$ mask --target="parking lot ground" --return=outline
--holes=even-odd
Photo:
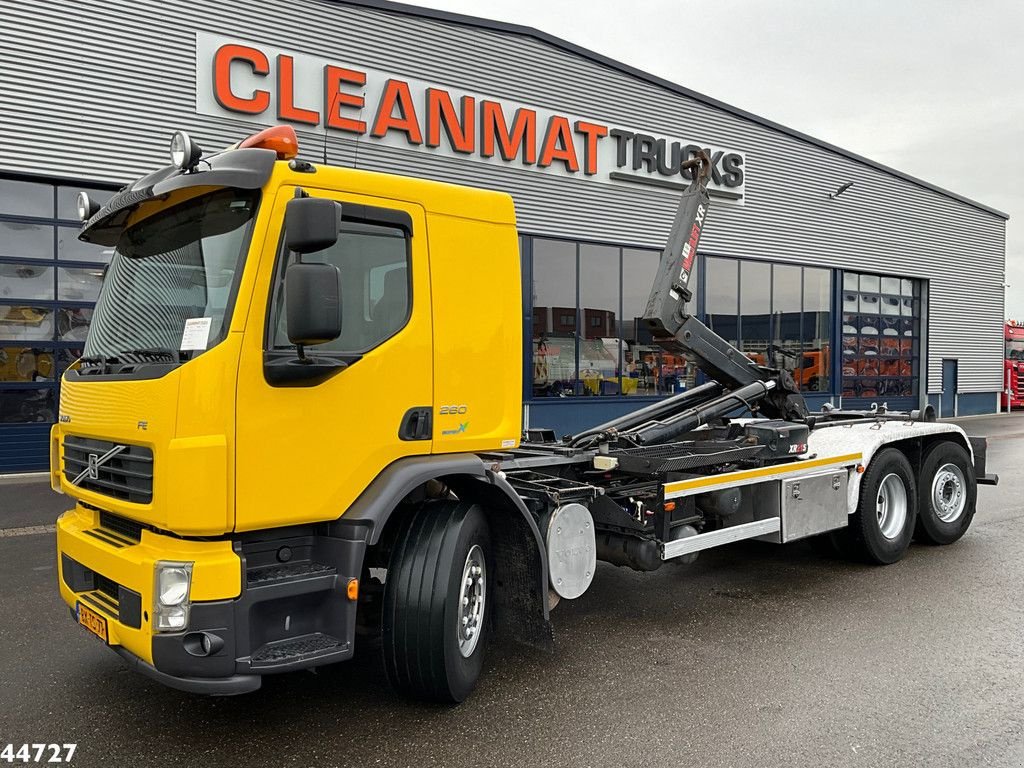
[[[234,698],[201,698],[169,690],[128,671],[117,657],[73,623],[56,593],[53,533],[0,537],[0,743],[77,742],[75,764],[85,766],[613,766],[1021,766],[1024,757],[1024,414],[962,421],[969,432],[990,435],[989,471],[1002,475],[998,488],[982,487],[975,524],[961,542],[941,549],[915,545],[901,563],[880,569],[822,557],[804,542],[782,547],[747,542],[706,553],[693,566],[667,566],[649,575],[601,564],[591,591],[553,611],[557,647],[551,656],[513,647],[492,650],[479,689],[461,707],[450,709],[407,702],[391,693],[373,652],[331,669],[270,678],[256,694]],[[18,502],[0,485],[4,515]],[[35,525],[39,518],[14,508],[13,519]]]

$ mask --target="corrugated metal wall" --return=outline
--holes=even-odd
[[[199,22],[203,30],[307,53],[623,125],[641,127],[656,134],[688,137],[746,152],[746,205],[715,204],[702,244],[707,252],[818,264],[929,279],[928,391],[940,389],[942,357],[959,358],[960,391],[997,391],[1001,386],[1005,222],[1000,217],[743,117],[661,87],[531,37],[319,0],[237,0],[229,4],[207,0],[79,0],[74,3],[25,0],[4,11],[4,33],[0,41],[0,169],[100,180],[127,180],[163,160],[170,131],[184,126],[204,145],[222,147],[251,131],[251,124],[195,114],[195,35],[181,20]],[[663,242],[674,209],[675,193],[651,188],[611,185],[361,143],[359,166],[507,190],[516,198],[521,229],[532,233],[651,246]],[[330,160],[350,165],[354,156],[351,142],[331,139]],[[840,198],[830,201],[826,194],[849,180],[856,184]],[[321,136],[300,133],[307,148]]]

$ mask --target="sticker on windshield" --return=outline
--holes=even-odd
[[[208,317],[186,319],[180,346],[180,351],[206,350],[207,346],[212,322],[212,318]]]

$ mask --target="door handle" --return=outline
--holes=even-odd
[[[398,434],[399,438],[404,441],[427,440],[432,439],[432,410],[428,407],[415,407],[408,410],[403,417]]]

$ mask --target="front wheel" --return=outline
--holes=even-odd
[[[848,547],[852,554],[868,562],[878,564],[891,564],[901,559],[907,551],[914,533],[917,514],[917,491],[912,468],[904,454],[896,448],[887,448],[875,455],[862,478],[858,508],[849,521],[849,529],[845,531]]]
[[[451,703],[462,702],[472,691],[481,672],[488,630],[492,568],[490,537],[486,516],[480,506],[464,502],[438,501],[423,504],[413,514],[399,534],[393,548],[386,579],[382,623],[382,646],[386,673],[394,689],[414,698]]]
[[[969,527],[975,514],[977,489],[974,468],[966,448],[948,440],[936,444],[928,451],[922,464],[920,491],[919,495],[920,509],[915,536],[922,542],[938,545],[950,544],[961,538]]]

